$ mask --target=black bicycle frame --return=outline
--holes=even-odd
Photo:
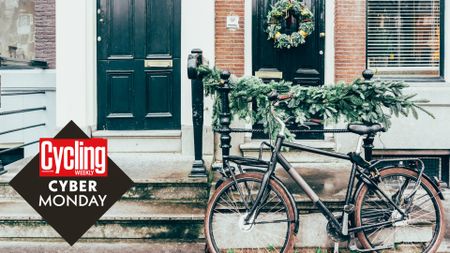
[[[345,206],[349,205],[354,197],[355,192],[353,190],[355,183],[355,178],[357,178],[359,182],[363,182],[380,194],[405,218],[405,214],[396,203],[395,203],[378,187],[376,182],[359,167],[348,154],[322,150],[297,143],[288,142],[284,142],[285,137],[278,134],[275,144],[271,149],[273,149],[272,155],[269,163],[265,162],[266,166],[268,164],[268,169],[263,178],[260,191],[259,191],[255,200],[255,204],[251,207],[245,220],[247,222],[257,214],[259,203],[261,203],[266,192],[269,181],[275,171],[278,162],[287,172],[290,176],[302,189],[313,202],[319,210],[339,231],[342,235],[342,225],[338,220],[320,199],[319,197],[309,185],[280,152],[282,147],[286,147],[303,151],[350,161],[352,162],[352,169],[351,171],[345,199]],[[384,226],[388,226],[403,219],[391,221],[382,222],[365,226],[349,228],[348,232],[352,233],[375,227]],[[249,162],[262,161],[258,159],[241,158],[233,157],[228,157],[228,160],[236,160],[242,163],[244,161],[248,160]]]

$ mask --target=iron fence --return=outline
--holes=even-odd
[[[11,69],[32,69],[34,68],[47,69],[48,65],[46,61],[37,60],[33,60],[29,61],[11,58],[4,57],[0,56],[0,69],[4,68]],[[7,90],[1,89],[1,75],[0,77],[0,97],[24,96],[43,95],[47,94],[45,90],[22,90],[18,89],[14,90]],[[46,106],[38,106],[36,107],[32,107],[17,109],[12,110],[0,111],[0,117],[8,115],[24,114],[26,113],[38,111],[44,111],[47,109]],[[32,124],[7,130],[0,132],[0,136],[36,128],[45,127],[47,123],[42,122],[40,123]],[[29,142],[0,151],[0,155],[1,155],[35,144],[39,142],[38,140],[34,140]],[[2,160],[0,158],[0,175],[6,173]]]

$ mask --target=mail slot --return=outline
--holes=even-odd
[[[169,68],[173,67],[173,62],[174,61],[165,59],[166,60],[145,60],[144,64],[145,66],[145,68]]]
[[[262,71],[257,71],[255,72],[255,76],[262,79],[282,79],[283,77],[283,72],[270,70],[260,70]]]

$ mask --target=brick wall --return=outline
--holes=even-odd
[[[361,76],[362,71],[366,68],[366,1],[358,0],[336,0],[335,7],[335,81],[350,81]]]
[[[244,75],[244,4],[244,0],[215,0],[216,17],[215,24],[216,32],[215,45],[216,55],[215,64],[220,68],[229,70],[233,74],[240,76]],[[236,15],[240,17],[239,21],[240,27],[237,31],[226,30],[226,17],[230,15]]]
[[[56,33],[55,20],[55,0],[35,0],[35,54],[35,58],[40,59],[47,60],[49,64],[50,68],[55,68],[56,62],[56,44],[55,37],[56,39],[55,31]]]

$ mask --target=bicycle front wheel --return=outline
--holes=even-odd
[[[273,180],[270,180],[264,200],[258,208],[260,214],[250,223],[244,222],[249,210],[254,204],[257,195],[262,183],[263,174],[257,173],[246,173],[236,176],[236,182],[230,179],[221,184],[212,197],[209,202],[205,218],[205,234],[207,241],[208,248],[212,253],[269,252],[291,252],[292,250],[295,238],[294,231],[295,223],[293,206],[287,194],[279,184]]]
[[[416,193],[411,197],[416,188],[416,182],[419,181],[417,172],[403,168],[390,168],[380,172],[381,176],[381,181],[378,186],[387,196],[390,199],[405,213],[406,217],[402,218],[401,213],[395,209],[393,205],[377,191],[373,188],[363,184],[356,197],[355,208],[355,224],[357,227],[374,225],[357,234],[358,238],[364,248],[368,249],[377,248],[381,249],[385,248],[384,252],[436,252],[444,235],[445,221],[443,206],[437,192],[432,185],[427,179],[422,178]]]

